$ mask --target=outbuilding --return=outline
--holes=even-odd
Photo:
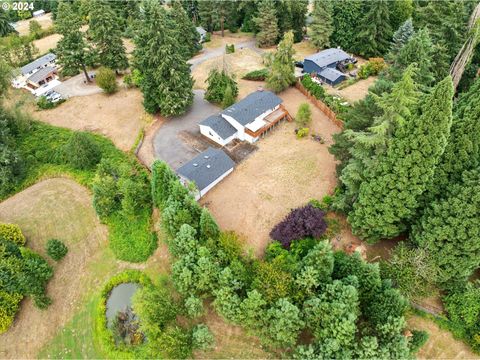
[[[189,183],[194,183],[198,192],[195,195],[195,199],[198,200],[233,171],[235,164],[233,160],[222,150],[210,147],[205,151],[201,153],[187,163],[180,167],[177,171],[181,181],[184,185],[188,186]]]

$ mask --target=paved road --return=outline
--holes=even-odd
[[[225,47],[219,47],[211,49],[209,48],[204,48],[200,53],[188,61],[189,64],[191,64],[191,68],[192,70],[197,66],[206,61],[213,58],[221,56],[225,53]],[[256,45],[255,40],[251,40],[242,42],[235,44],[235,49],[247,48],[251,49],[260,54],[263,54],[263,50],[259,49]]]
[[[186,162],[187,162],[197,155],[197,151],[189,145],[183,142],[178,135],[183,131],[187,131],[193,133],[199,133],[199,129],[197,124],[210,115],[218,113],[220,109],[203,99],[204,95],[204,90],[194,90],[194,103],[187,113],[181,116],[167,119],[165,123],[160,127],[153,140],[154,153],[156,158],[166,161],[173,169],[177,169]]]

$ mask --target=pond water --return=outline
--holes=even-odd
[[[122,283],[113,288],[107,301],[106,306],[106,315],[109,327],[118,311],[125,311],[127,307],[131,306],[132,297],[139,287],[139,284],[135,283]]]

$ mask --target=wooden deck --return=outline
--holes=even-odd
[[[284,107],[282,103],[279,108],[267,116],[263,119],[266,123],[266,125],[254,132],[245,127],[245,133],[255,138],[260,136],[266,133],[270,129],[283,120],[286,119],[289,121],[293,120],[288,111]]]

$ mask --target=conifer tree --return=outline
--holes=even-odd
[[[356,131],[350,129],[344,130],[344,136],[352,142],[349,148],[351,157],[347,164],[343,169],[341,173],[340,180],[343,185],[343,189],[335,198],[335,207],[340,210],[345,211],[349,211],[355,199],[358,195],[360,186],[365,178],[365,174],[366,170],[373,166],[378,157],[386,151],[388,143],[392,137],[395,130],[399,127],[405,125],[417,108],[418,98],[420,94],[417,90],[417,84],[412,80],[415,73],[415,68],[411,65],[404,73],[402,79],[394,85],[392,91],[384,93],[382,96],[371,94],[376,106],[382,110],[381,115],[374,117],[372,125],[364,130]]]
[[[400,50],[410,39],[414,34],[414,30],[412,20],[409,18],[401,25],[393,35],[392,43],[390,51],[390,57],[395,56]]]
[[[136,45],[134,53],[134,67],[139,70],[142,75],[140,86],[144,96],[144,108],[151,113],[159,112],[164,116],[172,116],[184,113],[193,101],[193,82],[190,72],[189,64],[187,64],[175,38],[174,24],[168,17],[165,9],[157,1],[149,1],[144,3],[142,18],[134,40]]]
[[[277,21],[277,15],[275,9],[275,4],[273,0],[263,0],[259,5],[258,13],[258,17],[255,18],[255,23],[259,31],[256,36],[257,43],[259,47],[267,47],[271,46],[275,44],[277,40],[279,32]]]
[[[284,35],[283,39],[279,44],[273,58],[266,81],[266,85],[275,92],[279,92],[287,88],[295,82],[293,53],[294,55],[293,42],[293,32],[291,31]]]
[[[387,76],[390,80],[395,81],[400,78],[404,70],[411,64],[415,63],[419,67],[414,80],[425,87],[429,87],[434,80],[433,69],[435,65],[432,60],[434,49],[428,30],[422,29],[410,38],[410,39],[399,51],[397,55],[393,57],[391,66],[387,68]]]
[[[173,4],[170,15],[175,23],[175,27],[176,31],[175,38],[177,41],[178,45],[184,47],[184,53],[185,59],[189,59],[197,53],[201,49],[200,42],[200,36],[196,29],[195,25],[193,23],[189,18],[187,14],[178,0],[175,0]]]
[[[89,22],[89,29],[88,31],[97,52],[97,59],[100,65],[116,71],[128,68],[128,62],[125,48],[122,41],[121,20],[110,6],[102,0],[96,0],[90,5]]]
[[[297,43],[303,40],[306,18],[308,7],[308,0],[290,0],[291,25],[291,29],[294,35],[294,42]]]
[[[467,170],[472,170],[480,167],[480,81],[478,78],[472,87],[458,101],[455,108],[450,137],[444,153],[439,164],[436,169],[434,178],[429,191],[428,198],[431,200],[436,197],[441,196],[445,193],[450,185],[461,181],[462,173]]]
[[[314,3],[314,7],[312,15],[312,22],[310,26],[310,33],[311,41],[317,49],[321,49],[326,48],[330,46],[330,37],[333,31],[333,27],[332,18],[333,7],[331,2],[327,0],[316,0]]]
[[[388,145],[387,151],[377,159],[375,164],[367,172],[365,181],[361,184],[358,197],[348,218],[354,232],[361,237],[374,242],[381,239],[394,237],[404,232],[417,213],[420,202],[420,196],[424,193],[432,178],[436,167],[445,148],[451,126],[453,87],[451,78],[447,77],[437,85],[426,98],[418,115],[413,114],[405,126],[398,128]]]
[[[92,82],[87,73],[87,66],[93,61],[94,52],[86,41],[84,33],[80,29],[82,24],[79,16],[74,12],[70,3],[66,2],[61,2],[58,6],[58,11],[55,24],[57,32],[63,36],[56,48],[56,53],[58,61],[63,68],[63,73],[76,73],[81,68],[88,82]]]
[[[451,185],[444,199],[433,202],[427,209],[417,224],[413,227],[412,237],[418,245],[428,251],[439,268],[439,281],[444,285],[450,283],[466,281],[471,274],[480,266],[480,228],[477,223],[480,218],[480,170],[466,171],[463,175],[463,182]]]
[[[226,108],[234,104],[235,103],[235,99],[231,85],[227,85],[223,98],[222,103],[222,107],[225,108]]]
[[[370,7],[360,23],[359,30],[356,40],[357,44],[356,46],[359,54],[366,57],[381,56],[385,54],[388,50],[392,34],[392,30],[389,21],[389,5],[387,0],[377,0],[369,3]]]
[[[0,9],[0,37],[2,37],[7,36],[7,35],[12,33],[16,33],[16,31],[12,26],[4,10]]]
[[[216,30],[215,26],[218,22],[219,16],[218,11],[216,7],[216,2],[212,0],[203,0],[198,2],[198,13],[201,23],[205,28],[208,32],[212,32]]]

